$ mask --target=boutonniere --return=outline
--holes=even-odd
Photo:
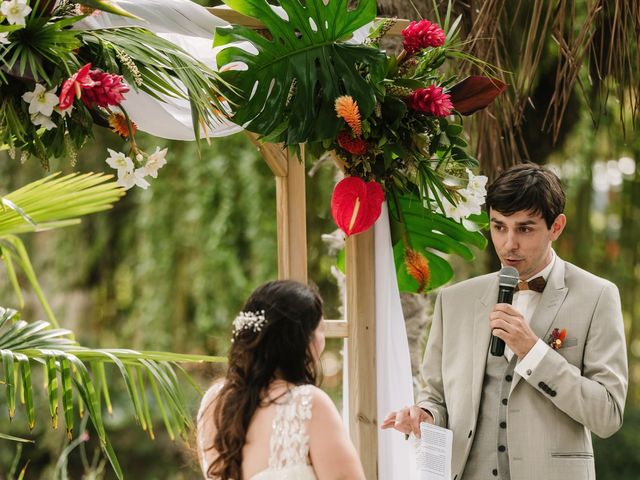
[[[566,329],[561,329],[555,328],[552,332],[548,340],[548,344],[552,349],[557,350],[561,348],[566,337],[567,333]]]

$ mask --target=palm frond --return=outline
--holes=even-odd
[[[123,349],[90,349],[81,346],[71,338],[71,332],[63,329],[52,329],[47,322],[39,321],[28,323],[19,319],[16,311],[0,307],[0,354],[4,376],[9,416],[13,417],[16,407],[16,384],[22,384],[30,429],[34,422],[33,390],[31,383],[31,364],[41,364],[47,381],[46,385],[53,428],[57,427],[60,398],[67,432],[71,436],[75,411],[84,406],[100,440],[101,446],[119,478],[124,477],[106,433],[102,417],[102,398],[109,407],[110,401],[104,371],[105,365],[115,365],[125,383],[137,422],[153,438],[152,421],[147,397],[152,394],[162,416],[165,425],[172,438],[180,437],[186,438],[192,425],[191,415],[186,407],[176,369],[181,370],[176,362],[225,362],[223,357],[196,355],[184,355],[165,352],[141,352]]]
[[[124,195],[124,190],[111,181],[112,176],[99,173],[71,174],[60,177],[57,173],[26,185],[0,198],[0,237],[67,226],[79,222],[78,217],[112,208],[112,205]]]

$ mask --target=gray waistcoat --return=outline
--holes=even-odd
[[[507,438],[507,404],[517,358],[514,354],[510,362],[506,361],[506,356],[496,357],[488,353],[480,405],[474,439],[464,471],[462,480],[510,480]]]

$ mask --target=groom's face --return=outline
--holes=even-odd
[[[542,216],[528,211],[519,211],[507,216],[494,209],[490,209],[490,224],[492,241],[499,258],[503,266],[511,266],[517,269],[522,280],[526,280],[538,273],[548,265],[552,258],[551,249],[551,242],[557,239],[562,231],[566,222],[564,214],[560,214],[549,229]]]

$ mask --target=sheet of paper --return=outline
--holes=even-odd
[[[421,438],[416,457],[420,480],[451,480],[451,464],[453,433],[451,430],[426,423],[421,423]]]

